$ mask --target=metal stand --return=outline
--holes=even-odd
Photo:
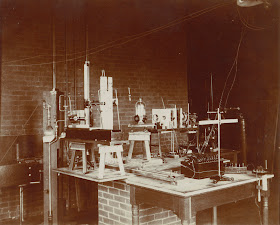
[[[220,128],[221,124],[228,123],[237,123],[238,121],[238,119],[221,119],[221,113],[219,107],[215,113],[218,113],[217,114],[217,120],[209,120],[199,121],[199,125],[204,125],[217,124],[218,128],[218,176],[211,177],[212,180],[213,178],[214,183],[217,183],[219,181],[228,181],[233,180],[233,178],[229,178],[221,175],[221,137],[221,132]],[[215,112],[207,112],[209,113],[213,113]]]

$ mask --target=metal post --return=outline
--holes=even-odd
[[[24,220],[24,215],[23,200],[23,189],[24,185],[21,185],[19,186],[20,190],[20,219],[19,217],[20,221],[20,225],[22,225],[22,224]]]
[[[221,119],[220,110],[219,107],[217,112],[218,118],[218,175],[221,176],[220,160],[220,129]]]
[[[217,206],[214,206],[213,209],[213,218],[212,223],[213,225],[217,225]]]

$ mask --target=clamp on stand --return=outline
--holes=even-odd
[[[267,197],[268,193],[268,185],[267,178],[266,174],[268,174],[268,171],[263,169],[262,167],[258,167],[257,169],[253,170],[253,173],[256,174],[256,177],[259,178],[258,181],[258,183],[256,187],[258,191],[258,202],[261,202],[261,196]]]

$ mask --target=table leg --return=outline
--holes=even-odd
[[[184,225],[196,225],[196,212],[192,209],[191,198],[187,198],[185,199],[180,199],[179,202],[179,217],[181,220],[181,224]]]
[[[212,223],[213,225],[217,225],[217,206],[214,206],[213,209],[213,214]]]
[[[139,206],[136,201],[135,194],[136,189],[135,186],[130,186],[130,201],[132,208],[132,225],[139,225]]]
[[[261,224],[265,225],[268,225],[269,224],[268,217],[269,219],[268,210],[268,196],[263,196],[262,206],[263,214],[262,219],[263,217],[263,223]]]
[[[132,225],[139,225],[139,205],[135,204],[133,204],[132,207]]]

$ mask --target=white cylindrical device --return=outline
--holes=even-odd
[[[136,114],[137,115],[140,117],[144,116],[145,114],[146,116],[145,107],[145,106],[141,98],[140,98],[138,102],[137,102],[135,106]]]
[[[84,97],[85,101],[89,101],[90,99],[90,78],[89,80],[90,76],[89,69],[90,63],[89,61],[85,61],[84,68]]]

